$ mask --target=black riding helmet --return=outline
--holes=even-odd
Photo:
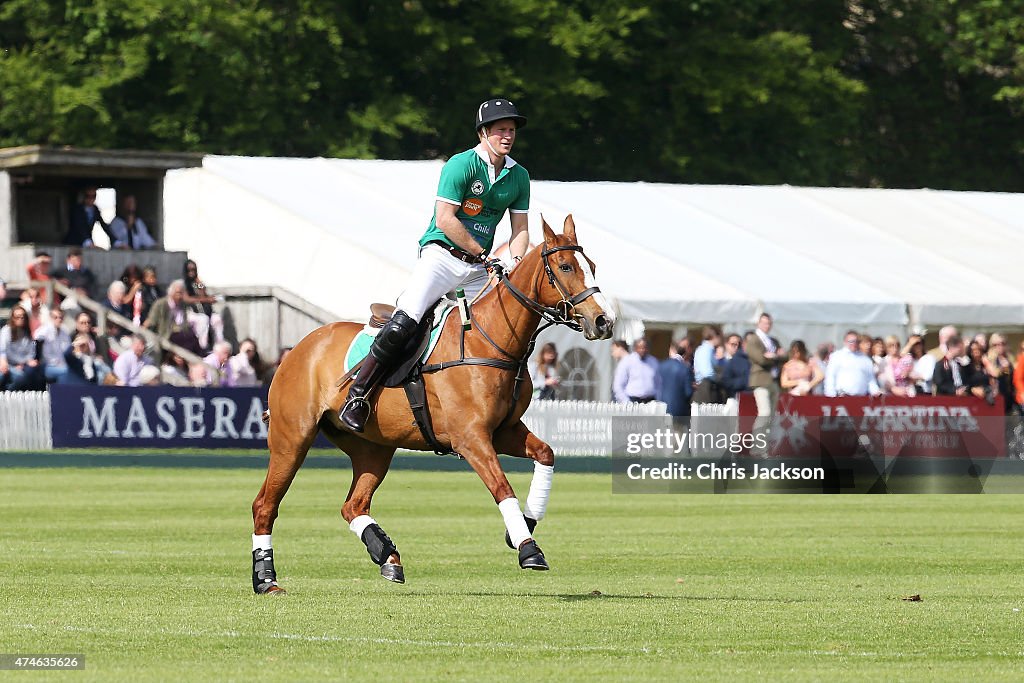
[[[475,129],[478,133],[482,127],[495,121],[506,119],[511,119],[515,121],[518,129],[526,126],[527,121],[526,117],[520,115],[517,109],[513,103],[506,99],[500,98],[486,100],[477,108]]]

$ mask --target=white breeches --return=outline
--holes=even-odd
[[[422,248],[418,259],[406,288],[399,296],[396,303],[396,309],[403,311],[418,323],[426,312],[441,297],[459,287],[463,288],[468,300],[472,300],[483,288],[487,283],[488,275],[482,264],[468,264],[459,260],[437,245],[431,244]]]

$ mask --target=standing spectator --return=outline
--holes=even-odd
[[[936,363],[932,380],[934,395],[959,396],[967,395],[969,391],[970,370],[960,361],[964,351],[963,339],[956,333],[944,340],[945,356]]]
[[[938,346],[927,351],[919,360],[915,367],[915,372],[921,379],[923,393],[933,394],[932,380],[936,363],[945,358],[948,339],[955,335],[959,335],[956,326],[948,325],[941,328],[938,333]]]
[[[96,204],[97,188],[91,185],[85,187],[78,202],[73,208],[70,215],[70,226],[63,242],[68,245],[88,247],[94,246],[92,235],[95,224],[99,223],[104,232],[113,239],[110,232],[108,224],[104,221]]]
[[[908,364],[904,360],[905,356],[901,349],[899,338],[891,334],[884,340],[885,348],[882,369],[878,376],[879,387],[883,393],[902,397],[913,396],[915,393],[909,393],[913,384],[910,378],[913,363],[912,359]]]
[[[721,383],[727,399],[733,398],[739,393],[748,390],[751,364],[744,347],[743,337],[737,334],[731,334],[725,342],[727,359],[723,369]]]
[[[817,346],[815,355],[809,360],[809,364],[813,366],[825,376],[827,372],[827,368],[830,356],[834,351],[834,345],[830,343],[822,343]],[[812,395],[824,395],[824,381],[814,387],[812,391]]]
[[[114,364],[113,370],[118,380],[118,385],[134,387],[153,384],[158,382],[160,375],[159,369],[154,366],[149,358],[145,356],[146,340],[142,335],[135,334],[131,336],[131,346],[129,350],[120,354]]]
[[[722,343],[721,332],[713,326],[705,326],[702,331],[702,342],[694,352],[693,365],[693,374],[696,385],[693,395],[693,403],[723,403],[725,398],[722,394],[718,380],[720,375],[722,363],[718,356]]]
[[[78,247],[71,247],[68,251],[65,266],[51,274],[54,279],[75,290],[76,296],[87,298],[94,298],[96,277],[91,270],[84,266],[82,249]],[[79,308],[76,302],[69,297],[62,306],[66,311]]]
[[[830,358],[825,380],[825,395],[830,396],[863,396],[868,395],[877,396],[881,393],[876,380],[872,360],[860,350],[860,337],[855,330],[849,330],[844,337],[844,348],[837,350]]]
[[[1004,397],[1004,406],[1008,415],[1015,404],[1015,394],[1013,385],[1014,367],[1009,357],[1005,338],[1000,333],[993,333],[988,340],[988,358],[990,370],[996,381],[997,392]]]
[[[780,390],[778,379],[780,372],[780,367],[786,360],[785,355],[779,353],[780,345],[777,339],[769,335],[773,325],[773,318],[767,313],[762,313],[755,330],[746,337],[745,349],[751,364],[750,376],[748,382],[753,391],[757,409],[757,415],[753,429],[753,434],[765,434],[774,415]]]
[[[231,357],[228,362],[228,371],[231,379],[229,385],[237,387],[251,387],[260,385],[260,377],[263,370],[261,360],[254,340],[248,338],[240,342],[238,354]]]
[[[611,355],[617,366],[620,361],[629,355],[630,351],[629,345],[623,339],[617,339],[612,342],[611,351]]]
[[[966,384],[970,393],[976,397],[985,399],[990,405],[994,405],[996,392],[996,382],[985,354],[986,346],[980,343],[975,339],[968,344],[967,361],[964,367]]]
[[[142,278],[142,307],[140,315],[141,320],[145,321],[148,317],[150,309],[156,300],[164,296],[164,294],[157,281],[157,273],[154,266],[148,265],[143,269]]]
[[[69,371],[64,355],[71,347],[71,338],[67,331],[63,329],[65,313],[58,307],[49,312],[50,322],[39,327],[33,335],[35,340],[42,343],[42,359],[44,363],[44,374],[47,382],[58,382]]]
[[[876,381],[885,370],[885,360],[887,352],[887,346],[884,340],[880,337],[876,337],[871,340],[870,354],[875,369]],[[897,338],[896,345],[898,350],[899,343]]]
[[[210,295],[205,285],[198,275],[197,266],[193,260],[187,260],[184,267],[185,302],[193,306],[194,310],[193,315],[197,336],[203,348],[207,348],[209,343],[209,331],[213,330],[215,342],[220,342],[224,340],[223,321],[219,313],[213,311],[212,305],[218,301],[217,297]]]
[[[154,303],[143,326],[153,330],[160,337],[168,340],[194,353],[201,353],[201,347],[191,321],[184,301],[185,291],[185,285],[183,280],[175,280],[168,286],[167,295]]]
[[[41,390],[45,388],[45,380],[43,364],[36,357],[36,345],[32,338],[27,311],[18,304],[12,310],[8,322],[0,331],[0,390],[21,391]]]
[[[3,301],[7,296],[6,282],[0,277],[0,301]]]
[[[808,353],[805,343],[801,340],[795,340],[790,344],[789,359],[782,368],[780,376],[780,383],[781,389],[794,396],[805,396],[811,394],[814,388],[824,381],[824,376],[818,368],[808,362]]]
[[[974,337],[973,341],[979,345],[981,349],[983,354],[987,354],[989,350],[989,343],[987,338],[984,332],[979,332]]]
[[[140,325],[145,318],[142,316],[143,296],[142,292],[143,284],[142,280],[143,276],[141,269],[136,264],[129,264],[122,272],[120,280],[125,286],[126,290],[122,300],[125,310],[130,312],[128,316],[135,325]]]
[[[1015,395],[1015,402],[1020,412],[1024,413],[1024,340],[1020,345],[1018,354],[1016,358],[1017,363],[1013,375],[1013,383]]]
[[[541,400],[556,400],[558,389],[560,383],[558,350],[553,342],[547,342],[542,347],[538,355],[532,375],[533,393],[533,398]]]
[[[151,236],[145,223],[136,213],[136,196],[128,194],[124,196],[119,203],[117,214],[109,226],[112,248],[125,249],[151,249],[157,246],[155,239]]]
[[[51,274],[52,258],[49,253],[42,251],[37,251],[35,257],[26,268],[26,273],[29,281],[47,282],[54,278]],[[48,289],[41,288],[40,294],[40,298],[43,304],[49,306],[50,300]],[[38,285],[32,285],[34,288]]]
[[[233,386],[231,383],[233,379],[231,376],[228,363],[232,353],[232,347],[230,342],[222,341],[214,344],[213,348],[210,354],[204,358],[204,363],[211,369],[208,373],[211,386]]]
[[[877,358],[873,355],[874,347],[874,340],[870,335],[864,334],[860,334],[858,341],[858,351],[870,360],[872,364],[873,372],[877,384],[878,376],[883,368],[881,358]]]
[[[648,345],[646,338],[639,338],[634,344],[634,351],[620,361],[616,369],[613,387],[614,399],[620,403],[646,403],[654,400],[658,392],[658,360],[649,354]]]
[[[682,339],[670,346],[669,357],[658,364],[659,389],[656,398],[667,405],[667,413],[674,417],[683,417],[690,416],[691,412],[690,404],[693,393],[693,372],[683,355],[680,351],[686,351],[682,346]]]

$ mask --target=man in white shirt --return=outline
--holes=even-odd
[[[136,215],[136,198],[132,195],[125,195],[121,202],[121,208],[109,226],[113,240],[112,247],[124,249],[148,249],[157,247],[156,241],[150,234],[146,225],[142,219]]]
[[[874,371],[874,366],[870,357],[860,352],[858,348],[859,336],[856,331],[850,330],[845,334],[843,347],[832,354],[829,360],[825,378],[825,394],[830,397],[843,396],[877,396],[881,394]]]

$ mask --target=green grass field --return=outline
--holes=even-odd
[[[468,680],[801,680],[1012,680],[1024,677],[1024,544],[1024,498],[1016,496],[612,496],[609,475],[567,474],[556,477],[550,512],[536,534],[553,568],[549,573],[524,573],[504,544],[501,518],[479,481],[468,472],[393,471],[375,500],[374,515],[401,549],[409,583],[403,586],[386,583],[337,513],[348,485],[348,471],[300,471],[275,528],[275,547],[285,598],[257,598],[250,593],[250,503],[263,478],[257,469],[89,469],[2,469],[0,547],[0,652],[85,653],[86,671],[31,674],[34,680],[239,680]],[[514,474],[511,481],[524,498],[529,475]],[[922,603],[900,599],[918,593]]]

